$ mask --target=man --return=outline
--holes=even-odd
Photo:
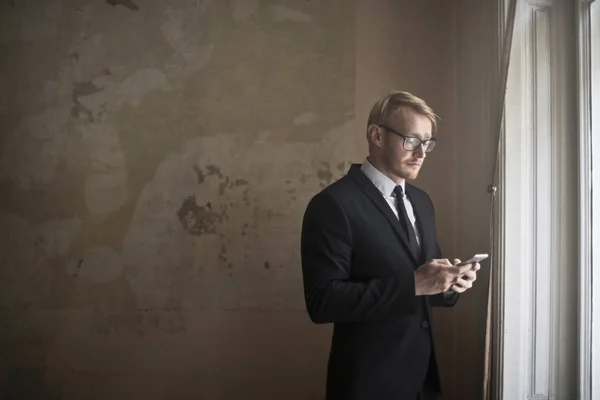
[[[441,392],[431,328],[431,306],[453,306],[460,294],[472,286],[479,264],[456,265],[461,261],[442,259],[437,240],[433,203],[425,192],[405,182],[417,177],[426,156],[435,146],[436,115],[424,101],[407,92],[393,92],[373,105],[368,119],[367,134],[369,154],[364,163],[352,165],[347,175],[318,193],[308,204],[303,220],[301,244],[302,267],[306,305],[311,319],[316,323],[334,323],[327,379],[327,400],[368,400],[439,399]]]

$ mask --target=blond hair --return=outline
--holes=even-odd
[[[402,91],[392,91],[392,92],[375,103],[370,112],[367,125],[385,123],[390,115],[396,110],[402,107],[407,107],[419,114],[426,116],[432,122],[432,133],[435,133],[437,129],[437,116],[424,100],[408,92]]]

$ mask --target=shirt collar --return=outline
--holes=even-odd
[[[396,183],[377,169],[366,159],[365,159],[361,166],[361,170],[380,192],[385,196],[389,197],[393,196],[393,191],[397,185]],[[405,181],[402,181],[401,185],[404,193],[405,193]]]

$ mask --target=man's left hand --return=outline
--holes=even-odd
[[[472,268],[463,275],[457,279],[453,286],[452,284],[451,290],[458,293],[462,293],[471,288],[472,288],[473,284],[476,279],[476,274],[480,267],[480,263],[472,263]],[[454,259],[452,264],[456,265],[460,263],[461,261],[457,259]]]

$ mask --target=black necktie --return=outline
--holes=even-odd
[[[410,248],[417,260],[421,261],[420,252],[420,248],[418,244],[415,231],[411,222],[408,216],[404,203],[404,195],[402,185],[397,185],[394,190],[394,193],[396,197],[396,205],[399,215],[399,221],[401,225],[409,240],[409,244]]]

